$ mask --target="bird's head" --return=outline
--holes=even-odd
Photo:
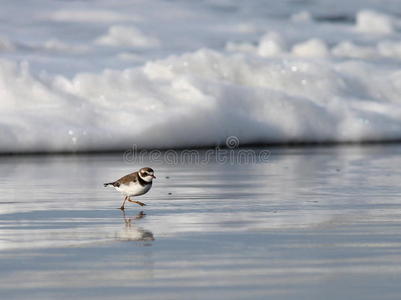
[[[139,175],[144,181],[148,182],[152,182],[153,179],[156,178],[154,174],[154,170],[153,169],[148,167],[144,167],[139,170]]]

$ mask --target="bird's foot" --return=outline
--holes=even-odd
[[[119,209],[123,211],[125,210],[125,207],[123,206],[122,205]]]

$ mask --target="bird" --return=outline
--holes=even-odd
[[[103,187],[112,186],[118,191],[125,196],[122,204],[120,208],[123,212],[125,208],[125,202],[127,201],[138,204],[141,206],[145,206],[146,204],[139,201],[135,201],[130,199],[131,197],[138,196],[142,195],[148,192],[152,186],[152,181],[156,178],[154,174],[154,170],[149,167],[145,167],[137,171],[127,175],[113,182],[105,183]]]

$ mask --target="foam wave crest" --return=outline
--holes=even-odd
[[[0,152],[39,151],[77,151],[123,149],[136,145],[140,147],[176,147],[223,145],[228,136],[237,136],[242,143],[335,142],[383,141],[401,138],[401,73],[397,67],[377,68],[376,64],[363,61],[337,61],[327,56],[312,60],[306,56],[266,57],[240,51],[228,52],[202,49],[195,52],[150,62],[141,67],[119,70],[106,70],[100,73],[80,73],[70,79],[60,75],[33,75],[26,64],[18,64],[4,60],[0,62],[1,129]],[[307,52],[308,47],[316,47],[316,42],[303,43],[302,53]]]

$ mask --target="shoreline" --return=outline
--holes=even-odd
[[[294,148],[313,148],[342,147],[346,146],[357,147],[388,145],[401,144],[401,139],[396,139],[392,140],[380,141],[375,140],[371,140],[356,142],[352,141],[338,142],[326,141],[328,142],[292,142],[282,143],[278,142],[274,143],[245,143],[232,148],[225,145],[205,146],[193,146],[169,148],[150,148],[144,147],[135,149],[135,151],[157,151],[164,152],[173,150],[174,151],[189,151],[198,150],[202,151],[219,149],[223,150],[246,149],[260,149],[273,148],[277,149]],[[118,149],[88,150],[81,150],[73,151],[69,150],[55,151],[32,151],[10,152],[0,152],[0,157],[13,156],[42,156],[89,155],[123,154],[133,150],[132,148],[126,149],[120,148]]]

